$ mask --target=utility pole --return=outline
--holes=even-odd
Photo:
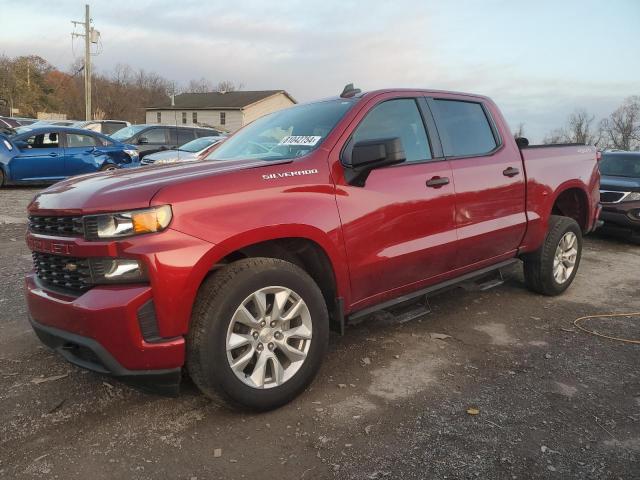
[[[72,33],[72,37],[84,37],[85,41],[84,79],[85,95],[85,120],[92,120],[91,95],[91,43],[96,43],[100,33],[92,28],[91,24],[90,11],[90,7],[87,3],[85,6],[85,22],[75,21],[70,22],[74,25],[82,25],[84,28],[84,34]]]

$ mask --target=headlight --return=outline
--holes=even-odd
[[[154,164],[167,164],[176,163],[176,159],[157,159],[159,160],[155,160]]]
[[[133,149],[124,149],[124,152],[130,157],[132,161],[137,161],[139,157],[139,154],[137,150]]]
[[[622,201],[622,202],[639,201],[640,201],[640,192],[630,192]]]
[[[142,234],[159,232],[165,229],[169,224],[172,218],[172,213],[170,205],[166,205],[142,210],[85,216],[84,220],[85,238],[89,240],[108,239],[127,237]]]
[[[90,266],[92,281],[95,284],[133,283],[138,282],[142,282],[147,280],[146,274],[138,261],[133,259],[113,258],[90,258]]]

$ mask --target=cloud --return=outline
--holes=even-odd
[[[118,62],[156,72],[179,83],[204,76],[214,82],[226,79],[243,82],[247,89],[285,89],[302,101],[338,94],[349,81],[366,90],[387,87],[418,87],[469,91],[493,96],[513,127],[522,121],[533,140],[540,140],[545,133],[561,125],[575,108],[582,107],[599,116],[607,115],[628,95],[640,93],[640,68],[627,60],[635,57],[635,43],[623,39],[637,35],[631,20],[639,7],[633,2],[618,5],[619,21],[612,28],[607,21],[610,10],[592,5],[590,9],[576,10],[583,3],[557,6],[544,0],[522,11],[510,2],[427,2],[423,0],[384,2],[282,0],[278,2],[257,1],[217,2],[156,0],[134,1],[93,2],[92,13],[96,27],[102,34],[102,53],[94,58],[95,70],[108,73]],[[60,0],[52,10],[49,0],[15,1],[0,0],[0,49],[10,55],[37,53],[63,69],[73,62],[69,20],[83,18],[84,0]],[[607,58],[607,72],[590,59]],[[76,41],[75,55],[82,53],[82,42]],[[605,56],[612,45],[617,47],[616,55]],[[594,36],[593,26],[600,28]]]

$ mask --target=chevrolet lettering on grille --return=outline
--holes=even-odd
[[[67,243],[55,242],[43,239],[28,237],[27,240],[28,245],[31,250],[62,255],[72,255],[72,245]]]

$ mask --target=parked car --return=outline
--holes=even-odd
[[[47,120],[49,121],[45,121],[51,125],[62,126],[66,126],[73,127],[77,122],[78,124],[78,120]]]
[[[10,118],[6,117],[0,117],[0,134],[11,135],[16,134],[16,128],[20,126],[18,122]]]
[[[38,121],[37,119],[24,117],[7,117],[15,121],[21,126],[29,125],[34,123]]]
[[[351,87],[338,98],[294,106],[257,119],[226,140],[209,157],[209,161],[70,179],[39,193],[29,206],[28,246],[33,252],[35,270],[26,276],[27,299],[32,325],[41,340],[75,364],[175,394],[184,366],[201,391],[223,405],[263,410],[289,402],[312,381],[326,352],[330,326],[342,332],[350,320],[419,299],[459,283],[487,278],[506,266],[523,261],[526,285],[536,293],[559,295],[573,282],[581,259],[582,235],[594,230],[599,211],[599,174],[594,146],[525,147],[525,142],[516,143],[499,109],[488,97],[429,90],[385,90],[361,94]],[[83,225],[71,232],[68,225]]]
[[[112,170],[123,167],[134,167],[140,165],[135,147],[115,141],[104,135],[95,132],[67,127],[50,126],[32,130],[9,137],[3,136],[0,146],[0,185],[38,183],[52,183],[74,175],[99,171]]]
[[[208,136],[220,136],[222,133],[214,129],[195,127],[175,126],[171,126],[155,124],[141,124],[139,125],[133,125],[122,129],[111,135],[112,138],[130,144],[136,145],[140,154],[140,160],[149,154],[164,150],[177,148],[178,145],[182,145],[196,138]]]
[[[599,166],[602,177],[600,194],[603,208],[600,218],[604,221],[603,230],[608,232],[628,235],[633,240],[640,243],[640,152],[624,152],[603,152]]]
[[[123,128],[130,126],[129,122],[121,120],[93,120],[89,121],[83,121],[75,122],[73,126],[77,128],[81,128],[102,133],[109,136]]]
[[[145,156],[141,162],[142,165],[161,164],[166,164],[180,162],[188,162],[202,160],[222,141],[227,137],[224,136],[212,136],[208,137],[202,137],[191,141],[177,148],[158,152]]]
[[[39,128],[44,127],[53,126],[57,126],[74,127],[78,120],[38,120],[31,123],[24,124],[16,128],[16,133],[22,133]]]

